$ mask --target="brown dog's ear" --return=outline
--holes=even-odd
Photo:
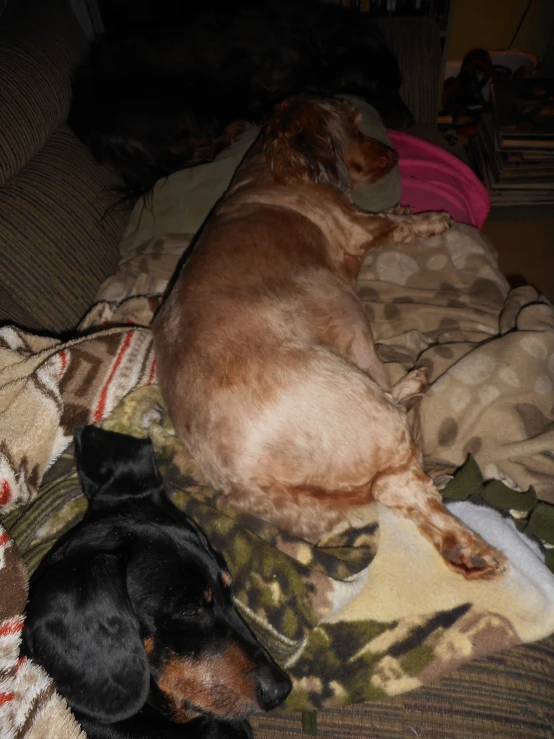
[[[305,96],[299,96],[288,99],[277,107],[275,114],[263,131],[263,148],[276,181],[287,183],[293,181],[317,184],[325,184],[343,191],[349,190],[349,178],[345,160],[349,139],[355,134],[357,127],[357,112],[345,102],[336,100],[316,99]]]

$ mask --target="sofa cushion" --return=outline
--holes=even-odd
[[[11,321],[28,328],[58,333],[72,329],[90,305],[101,282],[114,271],[117,264],[117,246],[128,215],[128,207],[112,208],[117,196],[114,190],[118,183],[114,175],[98,164],[68,126],[62,125],[34,158],[0,190],[0,322]]]
[[[86,52],[87,40],[65,0],[33,0],[0,25],[0,108],[2,115],[0,130],[0,187],[18,172],[44,144],[50,136],[67,117],[71,99],[71,77],[73,70]]]

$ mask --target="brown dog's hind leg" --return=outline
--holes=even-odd
[[[492,579],[501,575],[506,568],[506,556],[491,546],[448,511],[432,481],[418,466],[414,453],[414,461],[408,468],[384,473],[373,483],[372,492],[375,500],[414,522],[420,531],[434,546],[451,569],[464,575],[465,579]]]
[[[425,392],[429,385],[426,367],[416,367],[401,378],[394,384],[391,390],[391,394],[396,401],[404,406],[409,407],[414,400]]]

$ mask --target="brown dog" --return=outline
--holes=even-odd
[[[356,209],[348,195],[353,184],[373,182],[392,168],[398,158],[393,150],[359,133],[360,114],[341,101],[296,96],[282,104],[237,173],[228,192],[211,217],[153,324],[161,389],[179,436],[198,462],[208,482],[225,492],[234,506],[271,521],[283,529],[315,542],[355,509],[376,500],[413,520],[451,567],[469,578],[492,577],[502,572],[505,558],[447,512],[431,479],[422,471],[421,456],[411,433],[406,404],[427,386],[423,370],[413,370],[390,390],[384,366],[376,355],[369,323],[353,288],[365,253],[373,247],[440,233],[449,227],[450,219],[444,212],[415,215],[371,214]]]

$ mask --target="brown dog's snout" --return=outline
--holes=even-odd
[[[393,169],[394,166],[398,163],[399,159],[398,152],[394,149],[388,146],[384,146],[385,152],[381,155],[376,162],[376,169],[381,171],[383,176]]]
[[[361,184],[369,184],[377,181],[386,175],[398,162],[399,156],[396,150],[382,142],[359,133],[351,142],[347,154],[346,161],[351,187]]]
[[[375,167],[386,172],[390,171],[399,161],[399,155],[397,151],[391,147],[385,144],[380,144],[381,151],[381,155],[375,159]]]
[[[263,711],[268,711],[280,705],[286,698],[289,694],[292,688],[291,681],[285,672],[275,664],[264,664],[256,669],[254,676],[256,683],[256,694],[259,706]]]

